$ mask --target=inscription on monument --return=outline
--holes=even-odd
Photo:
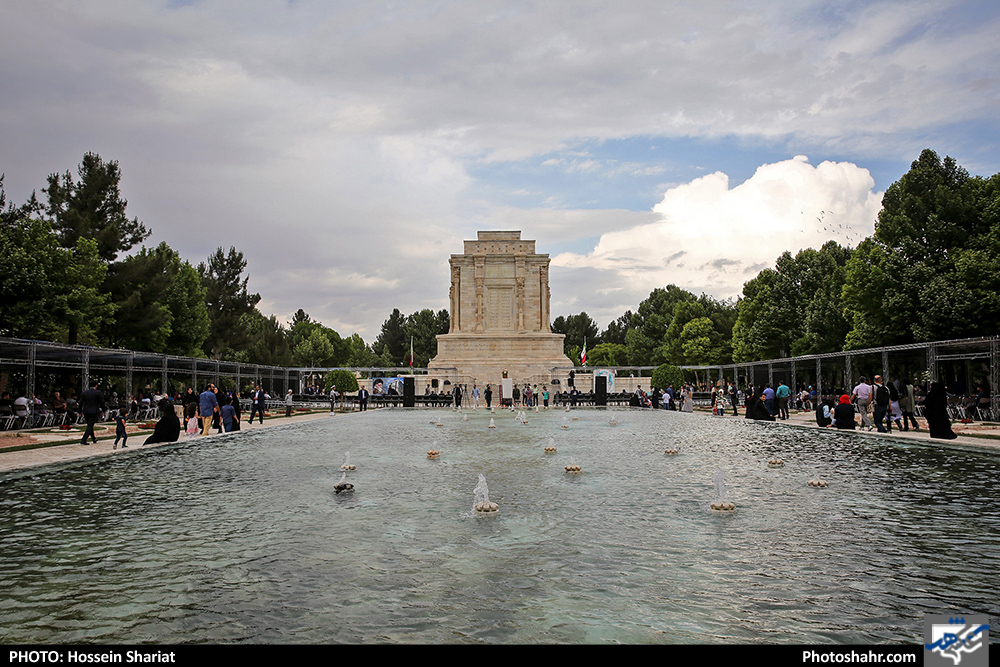
[[[489,290],[489,295],[487,308],[488,322],[487,326],[489,331],[509,331],[512,327],[512,317],[513,299],[512,290],[508,289],[500,289],[494,288]]]

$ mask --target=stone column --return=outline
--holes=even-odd
[[[450,260],[451,268],[451,285],[449,294],[451,315],[450,320],[449,333],[453,333],[460,330],[460,313],[461,309],[460,304],[460,284],[461,267],[454,264],[454,260]]]
[[[517,331],[522,333],[525,329],[524,324],[525,262],[523,257],[519,256],[515,258],[515,287],[517,315]]]
[[[551,333],[549,312],[550,300],[550,296],[548,276],[548,263],[547,261],[539,267],[539,279],[540,287],[539,291],[540,297],[540,325],[539,330],[547,333]]]
[[[484,266],[485,262],[484,257],[475,257],[475,270],[476,300],[476,317],[475,332],[482,332],[484,328],[485,309],[484,298]]]

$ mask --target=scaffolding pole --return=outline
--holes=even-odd
[[[29,349],[29,356],[26,377],[26,398],[28,402],[29,413],[33,416],[34,412],[35,380],[36,343],[32,342]]]
[[[1000,401],[998,397],[998,385],[1000,385],[1000,337],[991,341],[990,348],[990,385],[989,389],[993,406],[996,407]]]
[[[133,386],[134,351],[130,350],[126,358],[126,401],[130,400],[134,393]]]
[[[84,348],[82,352],[82,372],[81,370],[83,388],[81,390],[81,397],[83,391],[89,390],[89,365],[90,349]]]

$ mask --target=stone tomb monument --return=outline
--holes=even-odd
[[[453,254],[449,261],[451,273],[449,333],[437,336],[438,355],[427,364],[429,373],[440,375],[454,374],[456,381],[499,384],[503,369],[516,381],[548,382],[552,377],[561,376],[574,364],[563,352],[563,334],[553,334],[550,328],[549,255],[535,253],[535,240],[521,240],[521,231],[479,231],[477,239],[464,241],[464,254]],[[553,374],[557,367],[565,370]]]

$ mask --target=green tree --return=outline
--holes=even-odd
[[[437,345],[436,336],[448,333],[449,325],[449,314],[447,310],[441,310],[436,313],[428,308],[408,315],[403,326],[403,355],[399,362],[403,366],[409,366],[409,353],[411,340],[413,347],[415,367],[424,367],[437,354]]]
[[[988,179],[972,177],[949,156],[942,161],[935,152],[927,148],[911,166],[910,170],[886,190],[873,237],[861,244],[848,263],[843,298],[849,329],[847,347],[856,348],[995,333],[1000,310],[996,297],[996,233],[1000,180],[996,175]]]
[[[300,365],[320,367],[341,366],[347,364],[352,352],[351,341],[342,339],[338,332],[314,320],[303,310],[299,309],[289,324],[293,359]]]
[[[602,343],[588,349],[588,366],[596,367],[601,366],[623,366],[627,364],[628,358],[628,349],[626,345],[613,343]]]
[[[50,340],[74,344],[101,345],[98,333],[102,326],[114,316],[115,306],[101,288],[107,269],[99,254],[97,243],[90,239],[78,238],[74,248],[56,253],[53,258],[53,270],[58,279],[53,286],[54,290],[47,299],[50,303],[49,311],[52,316],[51,325],[42,331],[42,337]]]
[[[624,314],[615,320],[609,323],[605,331],[600,334],[600,341],[603,343],[610,343],[622,345],[626,345],[626,337],[628,330],[634,326],[632,323],[633,315],[632,310],[627,310]]]
[[[63,247],[74,248],[80,238],[95,240],[99,258],[106,263],[115,262],[120,252],[126,252],[149,236],[150,232],[137,218],[129,219],[126,214],[127,202],[122,196],[119,188],[121,173],[117,161],[104,162],[98,154],[87,152],[78,168],[79,181],[67,170],[64,175],[52,174],[48,177],[48,187],[42,190],[48,197],[46,211]]]
[[[842,349],[847,330],[847,322],[842,313],[840,295],[846,280],[847,264],[852,252],[830,240],[820,250],[806,249],[793,256],[786,251],[778,258],[774,269],[765,269],[744,285],[743,295],[738,305],[738,314],[732,335],[733,355],[738,362],[834,351]]]
[[[371,367],[376,365],[376,356],[368,345],[364,341],[359,334],[355,333],[348,340],[350,347],[350,354],[346,365],[350,367]]]
[[[578,314],[565,317],[561,316],[556,318],[551,325],[551,330],[555,333],[565,334],[564,345],[564,350],[568,357],[572,348],[577,348],[576,361],[579,357],[579,350],[582,350],[585,340],[587,341],[588,349],[594,346],[597,342],[599,330],[597,325],[585,311]]]
[[[164,353],[185,356],[201,356],[204,343],[208,336],[210,323],[206,300],[206,291],[197,270],[186,260],[182,261],[176,252],[171,251],[166,264],[165,269],[170,279],[162,297],[162,302],[171,313],[171,329],[164,349]]]
[[[298,366],[305,367],[326,367],[334,364],[330,363],[333,359],[335,352],[334,346],[320,327],[313,327],[308,336],[302,337],[292,350],[293,363]]]
[[[292,359],[289,333],[275,316],[264,317],[257,308],[242,316],[239,325],[240,329],[247,332],[248,344],[243,353],[243,357],[238,359],[247,363],[254,363],[275,366],[292,366]]]
[[[155,352],[200,357],[202,346],[208,334],[209,321],[204,288],[196,270],[164,242],[152,249],[142,248],[140,252],[110,265],[104,286],[117,308],[115,321],[105,323],[101,337],[112,346]]]
[[[332,387],[336,387],[337,391],[342,394],[359,391],[359,387],[356,376],[350,371],[340,369],[329,372],[326,377],[326,390],[328,394]]]
[[[198,272],[206,292],[206,301],[209,317],[209,333],[204,344],[205,354],[220,360],[225,349],[242,350],[248,347],[249,339],[246,331],[238,327],[241,318],[252,311],[260,299],[260,294],[250,294],[247,288],[249,277],[243,275],[246,268],[246,262],[242,253],[231,247],[227,254],[220,246],[208,259],[207,263],[198,264]]]
[[[383,323],[380,334],[372,345],[373,350],[380,359],[380,363],[389,362],[385,365],[394,367],[402,365],[404,356],[409,350],[405,326],[407,318],[402,315],[398,309],[393,309],[388,319]]]
[[[684,326],[679,336],[679,340],[685,363],[693,365],[707,365],[720,363],[723,352],[723,342],[722,335],[717,331],[711,318],[705,317],[690,319]]]
[[[677,366],[668,364],[663,364],[653,371],[650,383],[652,387],[656,387],[661,389],[665,389],[672,384],[678,388],[682,385],[684,381],[683,372]]]

